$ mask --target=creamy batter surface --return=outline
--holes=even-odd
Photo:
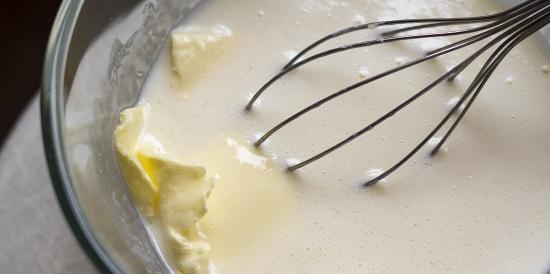
[[[217,180],[208,200],[208,212],[201,222],[215,268],[223,274],[263,273],[545,273],[550,265],[550,76],[542,69],[550,60],[535,40],[527,41],[513,51],[496,72],[440,154],[431,158],[426,147],[384,182],[369,188],[360,187],[376,169],[387,169],[420,142],[448,111],[456,96],[460,96],[479,69],[478,62],[452,83],[445,83],[368,134],[327,157],[292,174],[283,173],[287,163],[310,157],[368,124],[434,80],[473,51],[474,47],[423,64],[375,82],[329,103],[284,128],[258,150],[249,144],[284,118],[332,92],[422,55],[426,51],[454,40],[447,38],[403,42],[355,50],[326,58],[295,71],[271,87],[248,114],[243,110],[248,98],[298,51],[318,38],[341,28],[364,22],[414,17],[466,16],[488,14],[503,9],[491,1],[465,1],[263,0],[234,0],[230,1],[207,1],[173,33],[197,30],[223,29],[225,41],[212,47],[213,53],[202,56],[188,76],[175,73],[170,43],[149,76],[142,101],[151,109],[146,131],[160,142],[170,156],[205,168],[207,176]],[[366,31],[328,43],[322,49],[376,37],[376,31]]]

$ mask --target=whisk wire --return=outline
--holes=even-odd
[[[382,38],[351,44],[327,50],[311,56],[301,61],[294,63],[296,61],[290,61],[281,72],[278,73],[264,84],[251,98],[245,108],[246,110],[250,110],[259,97],[274,83],[287,74],[307,64],[324,57],[338,53],[354,49],[373,46],[375,45],[407,40],[442,37],[447,36],[461,35],[480,31],[498,25],[499,21],[489,25],[458,31],[452,31],[448,32],[427,34],[395,37]],[[466,42],[477,38],[480,36],[474,36],[467,39],[427,53],[429,55],[452,47],[459,43]],[[318,46],[317,42],[308,47],[309,48]],[[539,2],[548,0],[535,0],[536,4],[540,4]],[[485,32],[479,35],[487,36]],[[341,31],[336,33],[338,34],[341,32],[349,33],[345,31]],[[423,19],[414,19],[418,21]],[[379,23],[370,23],[374,25]],[[409,20],[400,20],[403,21],[411,21]],[[511,24],[507,24],[504,26],[508,26]]]
[[[422,90],[417,93],[369,125],[335,145],[320,153],[306,160],[295,165],[290,166],[286,169],[289,171],[293,171],[303,167],[325,156],[364,134],[371,130],[379,124],[391,117],[414,101],[415,101],[427,92],[462,69],[465,65],[470,63],[491,47],[509,35],[514,30],[510,30],[496,38],[462,62],[456,66]],[[459,107],[462,104],[458,104]],[[479,80],[477,79],[473,81]]]
[[[463,39],[445,46],[439,48],[432,51],[428,52],[428,54],[434,53],[438,51],[447,49],[466,42],[480,37],[487,38],[503,30],[504,29],[513,25],[520,21],[524,20],[526,18],[524,13],[521,13],[514,16],[508,17],[500,21],[495,22],[487,25],[490,29],[489,31],[481,33],[465,39]],[[543,8],[546,0],[539,0],[541,3],[534,3],[535,5],[531,7],[527,10],[527,14],[537,14],[542,6]]]
[[[421,90],[368,125],[338,143],[298,164],[292,165],[287,168],[289,172],[299,169],[322,158],[368,132],[409,105],[446,80],[451,81],[483,54],[498,44],[497,48],[484,63],[480,70],[456,104],[417,146],[389,169],[378,176],[362,184],[366,186],[374,184],[387,177],[405,163],[434,137],[462,106],[464,107],[437,145],[431,150],[430,155],[436,154],[447,140],[462,120],[495,70],[512,49],[534,33],[550,23],[550,0],[528,0],[507,10],[490,15],[459,18],[411,19],[374,22],[344,29],[328,35],[308,46],[287,64],[283,69],[260,88],[246,105],[246,110],[250,110],[257,99],[275,82],[292,71],[316,60],[324,57],[353,49],[406,40],[461,35],[473,33],[473,35],[429,52],[424,56],[387,70],[371,77],[353,84],[329,95],[307,106],[284,120],[271,129],[256,141],[254,145],[259,146],[280,129],[309,112],[328,102],[367,84],[402,70],[474,44],[492,37],[496,36],[468,57]],[[385,32],[377,39],[346,45],[326,50],[301,60],[305,54],[327,41],[346,34],[360,30],[402,24],[419,24]],[[416,30],[454,25],[480,24],[487,23],[482,25],[455,31],[436,32],[431,34],[395,35]]]
[[[381,34],[384,36],[393,36],[400,33],[423,29],[428,28],[434,28],[453,25],[468,24],[473,24],[486,22],[505,19],[516,15],[520,12],[525,12],[525,9],[532,7],[532,5],[546,1],[544,0],[530,0],[513,7],[508,10],[491,15],[485,16],[472,17],[460,18],[463,19],[459,21],[441,22],[417,25],[384,32]]]
[[[540,23],[540,21],[535,27],[531,26],[527,33],[522,33],[522,36],[511,42],[511,45],[506,48],[505,54],[501,57],[499,57],[499,60],[495,67],[490,73],[484,80],[483,85],[485,85],[485,83],[489,78],[498,65],[511,50],[521,42],[540,29],[550,22],[550,18],[547,17],[544,22]],[[463,118],[473,102],[473,100],[466,105],[465,105],[464,109],[459,115],[456,120],[447,132],[442,139],[433,149],[430,153],[431,155],[435,155],[445,143],[456,128]]]
[[[461,43],[454,43],[452,47],[446,47],[440,50],[437,50],[428,55],[406,63],[383,72],[374,76],[351,85],[324,98],[308,106],[284,120],[271,129],[256,141],[254,145],[258,146],[265,142],[270,137],[279,130],[300,117],[314,109],[319,107],[328,102],[347,93],[367,84],[387,76],[415,65],[432,59],[478,42],[483,40],[499,32],[501,29],[492,29],[478,36],[475,36],[474,39],[469,39]],[[502,26],[506,27],[510,26],[525,18],[517,18]],[[304,166],[302,163],[295,166],[290,167],[289,171],[292,171]],[[305,60],[294,65],[296,66],[301,66],[308,61]],[[468,62],[463,65],[467,66]],[[275,81],[279,78],[275,77]],[[250,103],[254,103],[252,99]],[[260,95],[262,90],[259,91]],[[315,56],[310,58],[316,58]],[[284,71],[283,74],[287,72]]]
[[[509,9],[492,15],[479,16],[456,18],[439,18],[417,19],[406,19],[374,22],[348,28],[335,32],[324,37],[310,45],[300,52],[284,67],[285,69],[291,66],[299,60],[304,55],[313,49],[329,40],[354,32],[367,29],[373,29],[384,26],[390,26],[394,25],[427,23],[442,24],[465,24],[471,22],[484,22],[494,20],[499,17],[515,11],[534,2],[542,2],[547,0],[528,0]]]
[[[417,145],[414,149],[396,164],[380,175],[370,180],[363,184],[365,186],[370,186],[379,182],[391,174],[405,163],[433,138],[433,137],[447,122],[472,93],[475,88],[475,92],[456,121],[451,127],[445,136],[431,153],[432,154],[438,151],[459,123],[475,100],[494,71],[507,54],[520,42],[531,35],[539,29],[550,22],[550,18],[547,16],[540,19],[545,19],[540,25],[536,23],[534,28],[532,23],[526,29],[532,28],[528,33],[520,36],[521,40],[516,36],[510,38],[505,42],[496,50],[485,64],[483,68],[466,92],[448,114],[444,118],[421,143]]]

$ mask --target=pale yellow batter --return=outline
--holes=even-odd
[[[265,0],[236,0],[231,1],[206,1],[193,16],[175,31],[224,29],[223,35],[212,36],[215,54],[199,55],[201,70],[194,71],[191,83],[174,70],[171,47],[167,46],[148,80],[142,102],[150,106],[150,116],[145,130],[161,143],[169,156],[205,168],[207,177],[216,179],[201,226],[210,245],[213,268],[223,274],[272,273],[543,273],[550,264],[550,76],[543,70],[550,60],[535,41],[528,41],[512,52],[495,74],[441,153],[434,158],[427,157],[427,147],[384,182],[367,189],[360,183],[394,163],[421,141],[462,93],[479,68],[478,63],[450,84],[445,83],[376,129],[333,154],[291,175],[283,172],[287,162],[308,158],[363,127],[428,84],[475,49],[471,48],[410,69],[361,88],[306,115],[277,133],[258,151],[247,144],[293,113],[332,92],[419,56],[425,51],[450,42],[446,38],[391,44],[352,51],[327,58],[293,72],[271,87],[249,113],[242,111],[248,98],[300,49],[328,33],[354,24],[394,18],[479,15],[503,9],[490,1],[463,1]],[[326,44],[325,48],[376,36],[373,32],[364,32]],[[204,52],[208,54],[209,44],[205,44]]]

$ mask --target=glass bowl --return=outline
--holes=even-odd
[[[112,136],[120,111],[136,103],[142,86],[170,30],[193,12],[202,0],[167,0],[149,1],[127,0],[64,0],[53,26],[44,67],[41,106],[43,134],[49,168],[54,187],[65,216],[78,240],[99,271],[103,273],[172,273],[160,253],[127,193],[122,177],[117,167]],[[516,4],[521,1],[501,0],[507,4]]]
[[[65,216],[81,245],[93,262],[102,273],[172,273],[165,263],[138,214],[129,197],[117,166],[112,138],[118,115],[121,110],[134,104],[138,98],[143,83],[171,28],[183,20],[199,4],[200,0],[164,0],[160,1],[112,0],[67,0],[62,3],[53,26],[44,67],[41,100],[41,110],[43,135],[48,163],[54,187]]]

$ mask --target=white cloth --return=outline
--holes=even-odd
[[[96,270],[75,239],[61,211],[53,190],[47,168],[43,147],[40,123],[38,98],[34,98],[21,117],[16,126],[0,151],[0,273],[23,274],[43,273],[47,274],[66,273],[96,274]]]

